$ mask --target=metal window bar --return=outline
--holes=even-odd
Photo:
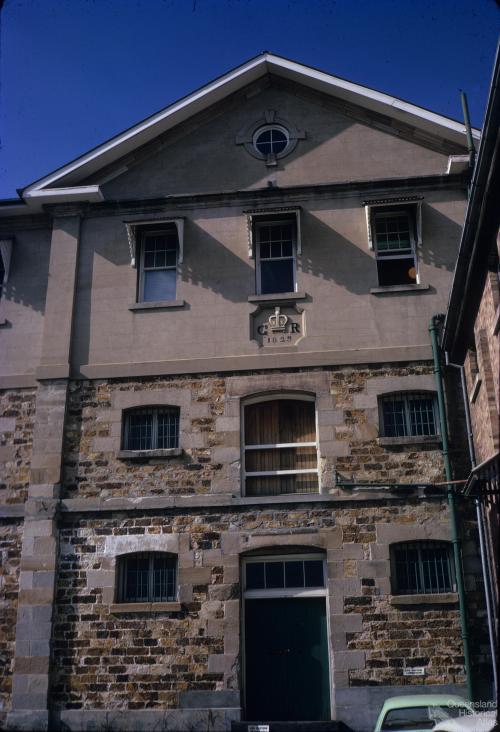
[[[155,552],[150,553],[138,553],[121,557],[119,563],[118,602],[163,602],[176,601],[176,557]]]
[[[124,428],[124,449],[139,451],[157,449],[168,449],[178,447],[179,437],[179,408],[142,408],[131,410],[126,413]]]
[[[400,544],[393,548],[393,559],[395,592],[399,594],[408,594],[441,593],[452,592],[454,588],[450,558],[450,547],[447,543],[431,542],[412,542],[414,543]]]
[[[387,437],[429,436],[438,434],[437,427],[435,397],[426,393],[410,392],[408,393],[393,394],[382,397],[383,434]]]

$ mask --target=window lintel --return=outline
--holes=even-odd
[[[254,225],[256,222],[265,221],[265,217],[278,221],[277,217],[281,216],[295,218],[296,230],[296,251],[299,256],[302,252],[301,229],[301,206],[294,207],[284,207],[246,210],[242,212],[246,215],[247,221],[248,245],[248,257],[253,260],[256,255],[255,248]]]
[[[129,246],[131,265],[134,269],[137,267],[137,236],[148,228],[158,225],[160,228],[168,224],[175,224],[178,237],[178,256],[177,263],[181,265],[183,261],[184,239],[184,231],[185,217],[165,218],[152,218],[128,220],[123,220],[126,228]]]
[[[394,208],[416,206],[416,245],[421,247],[422,241],[422,205],[424,198],[423,196],[403,196],[401,197],[367,200],[362,202],[365,212],[367,230],[368,248],[374,250],[375,237],[373,229],[373,214],[377,208],[384,208],[388,210]]]

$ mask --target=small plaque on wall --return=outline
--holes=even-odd
[[[305,322],[304,311],[295,305],[276,305],[259,309],[251,315],[251,338],[257,341],[262,348],[284,347],[297,344],[305,335]]]
[[[423,667],[404,667],[403,670],[403,675],[406,676],[424,676],[425,674],[425,668]]]

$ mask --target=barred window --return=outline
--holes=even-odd
[[[136,451],[177,448],[179,444],[179,407],[150,407],[128,410],[125,414],[123,436],[123,449]]]
[[[383,436],[388,437],[432,436],[438,434],[437,426],[438,422],[437,417],[435,394],[422,392],[408,392],[381,396],[380,400],[381,422],[381,431]]]
[[[247,495],[276,495],[288,493],[310,493],[318,491],[317,443],[316,436],[315,404],[311,398],[278,398],[270,400],[259,401],[245,405],[244,410],[244,480]]]
[[[118,558],[118,582],[117,601],[125,603],[142,602],[166,602],[175,601],[177,596],[176,576],[177,572],[177,560],[175,555],[158,552],[127,554]]]
[[[448,542],[427,541],[400,543],[391,546],[392,580],[393,594],[404,594],[445,593],[454,591],[451,556],[451,546]]]

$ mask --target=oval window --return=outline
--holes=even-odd
[[[260,128],[255,132],[253,142],[255,148],[261,155],[266,156],[272,154],[277,155],[283,152],[289,144],[289,136],[287,131],[282,127],[272,125]]]

